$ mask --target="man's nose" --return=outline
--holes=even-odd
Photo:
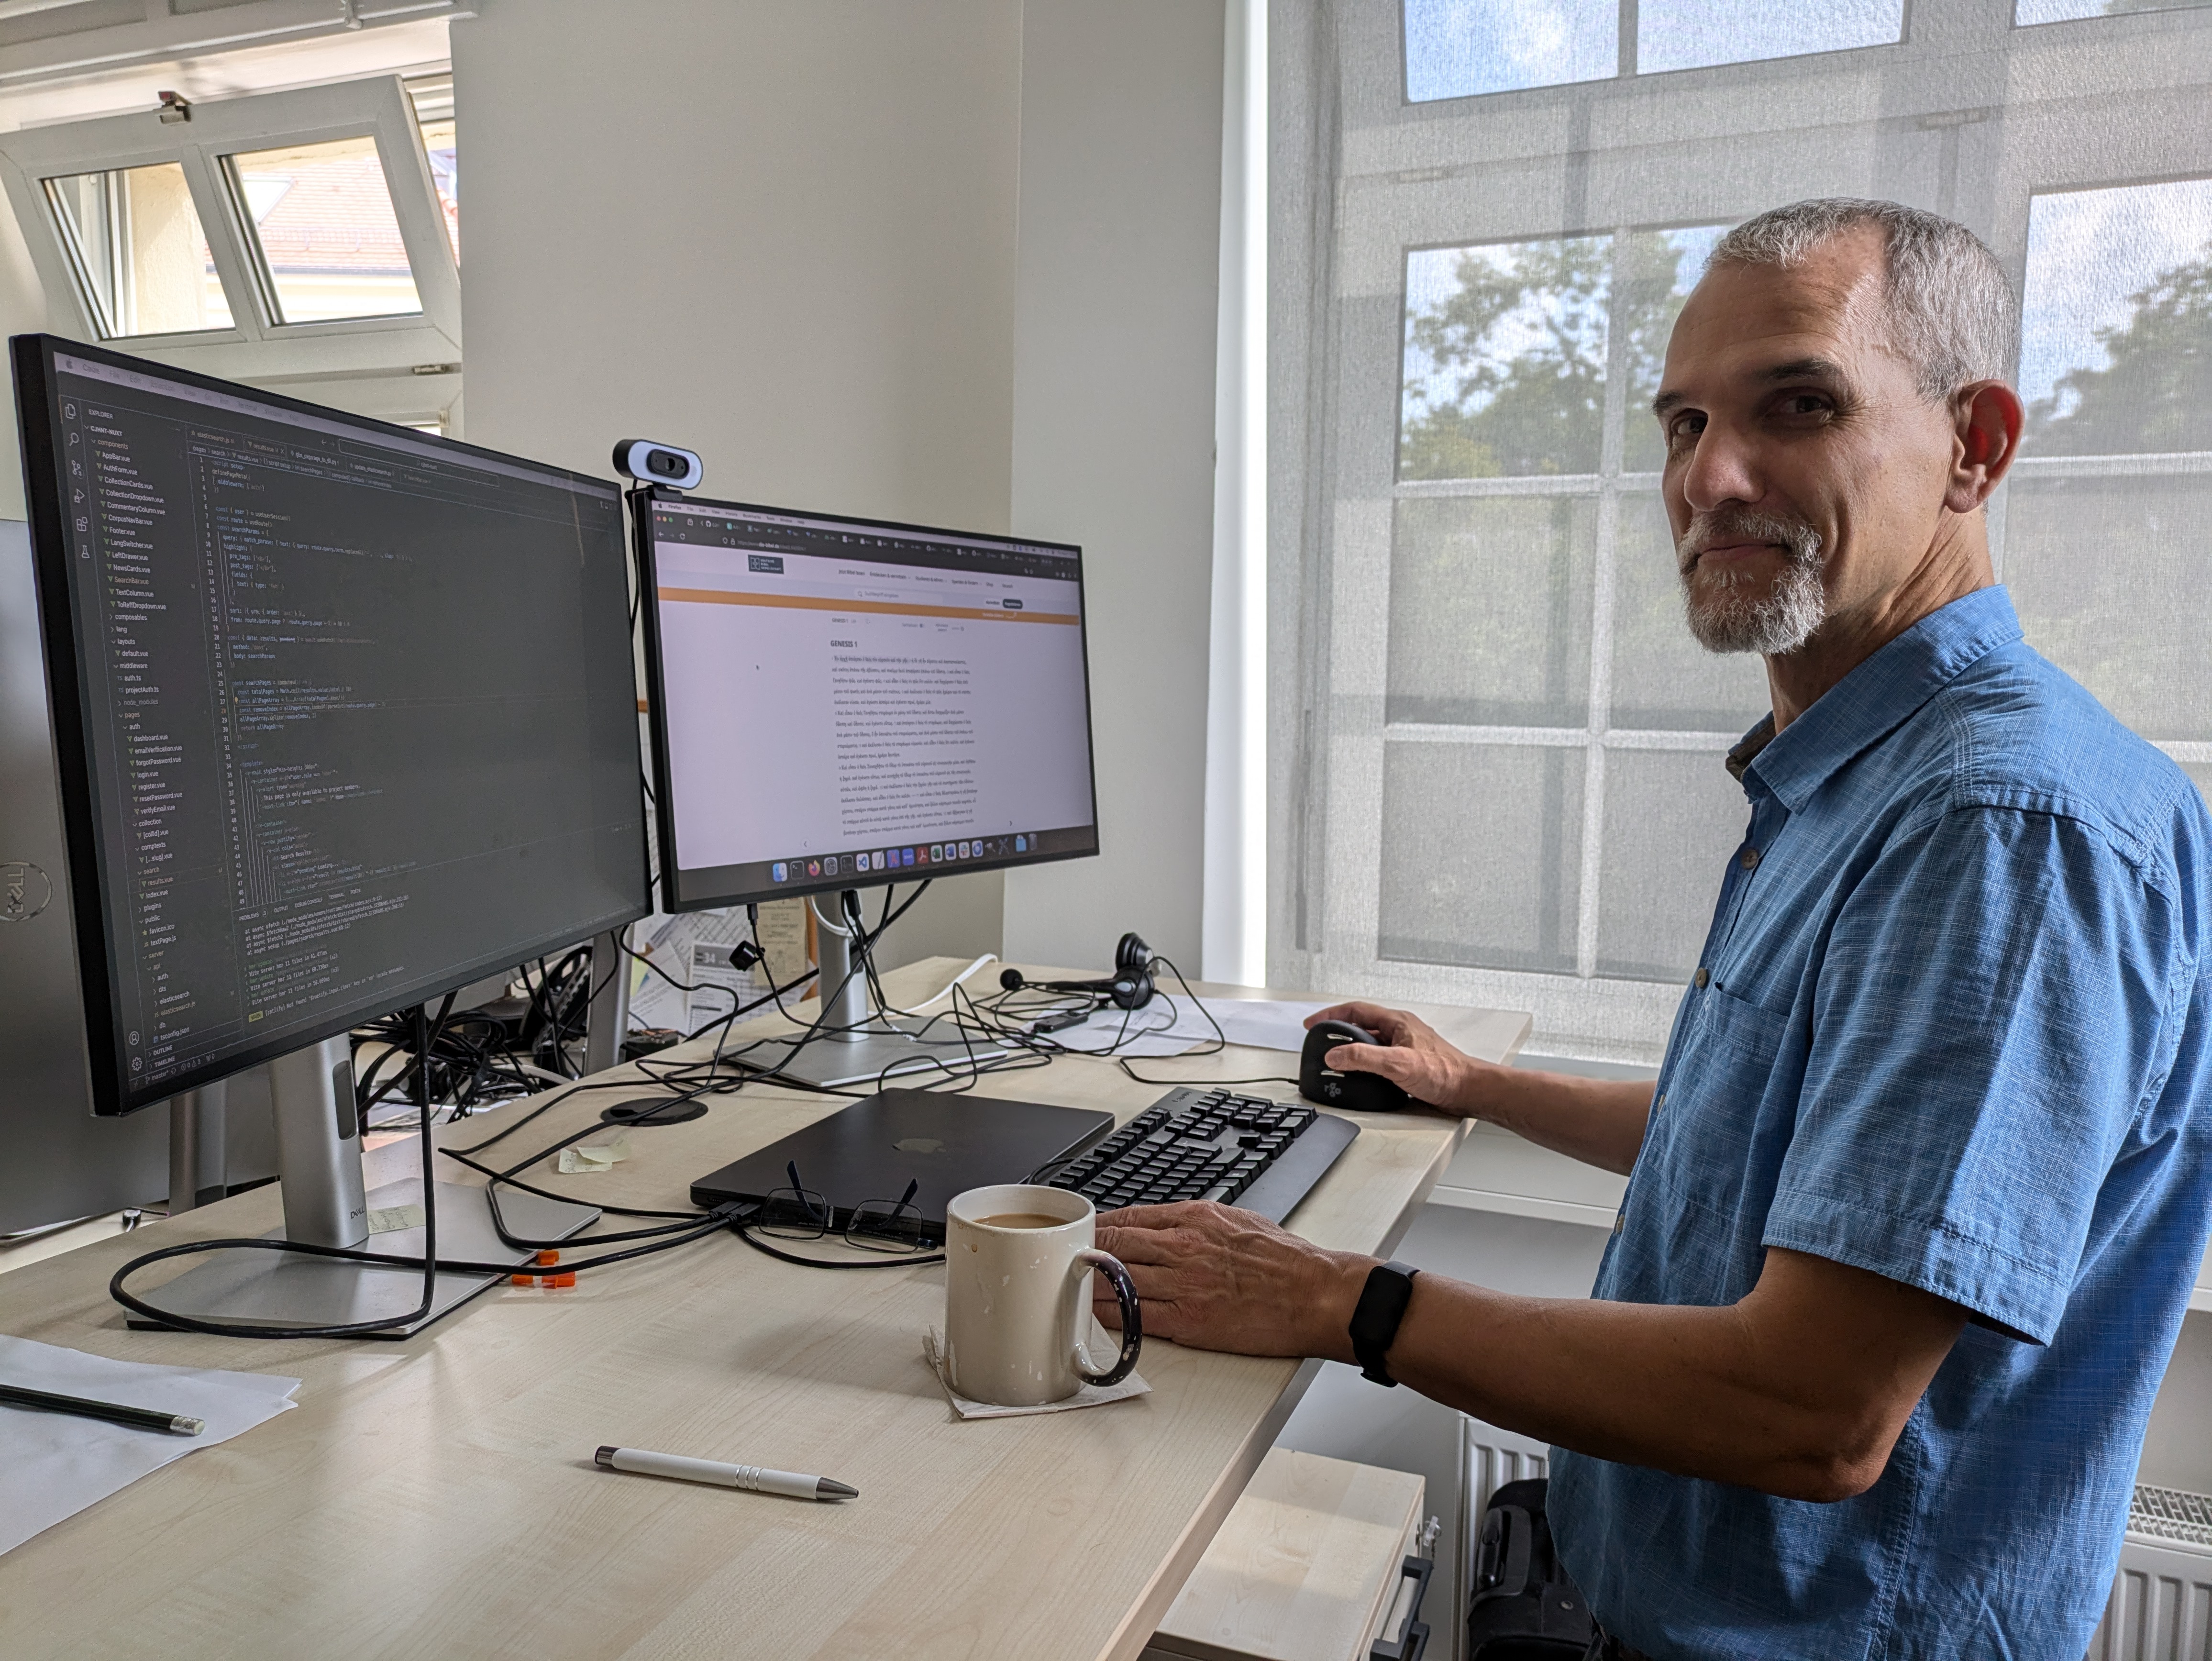
[[[1754,503],[1764,495],[1764,486],[1751,445],[1724,423],[1711,421],[1698,435],[1695,447],[1680,482],[1686,502],[1693,512],[1706,513],[1728,502]]]

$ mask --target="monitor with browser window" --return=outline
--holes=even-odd
[[[1080,549],[1072,545],[665,496],[645,502],[638,526],[650,599],[646,635],[665,906],[672,911],[718,907],[1094,855],[1097,850]]]

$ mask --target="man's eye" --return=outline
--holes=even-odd
[[[1824,395],[1808,392],[1788,396],[1783,402],[1782,411],[1784,414],[1795,416],[1810,416],[1823,413],[1829,408],[1829,403]]]
[[[1669,448],[1679,449],[1688,447],[1702,431],[1705,423],[1703,416],[1683,416],[1668,423],[1666,435]]]

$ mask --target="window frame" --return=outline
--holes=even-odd
[[[400,76],[389,76],[192,104],[190,121],[166,124],[152,111],[0,133],[0,173],[46,295],[50,328],[166,363],[228,379],[268,382],[331,376],[454,375],[463,352],[459,276],[410,100]],[[242,152],[360,137],[374,139],[422,308],[419,313],[375,318],[279,323],[260,271],[262,255],[246,207],[229,185],[224,157]],[[105,338],[46,185],[52,179],[173,162],[180,165],[234,319],[229,329]],[[440,401],[415,386],[394,403],[416,413]]]
[[[1640,0],[1613,0],[1616,37],[1615,68],[1611,73],[1571,81],[1546,82],[1483,92],[1443,94],[1418,100],[1413,96],[1411,54],[1405,50],[1404,8],[1408,0],[1392,0],[1399,18],[1399,100],[1408,109],[1624,82],[1678,75],[1693,75],[1762,63],[1795,62],[1807,58],[1886,51],[1911,46],[1913,39],[1916,7],[1925,0],[1901,0],[1899,28],[1894,38],[1838,47],[1814,47],[1790,52],[1656,70],[1641,65]],[[2173,0],[2173,7],[2212,3],[2212,0]]]

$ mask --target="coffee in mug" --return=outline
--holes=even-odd
[[[945,1366],[954,1390],[972,1400],[1007,1406],[1036,1406],[1066,1399],[1086,1384],[1117,1384],[1133,1369],[1141,1347],[1141,1312],[1133,1286],[1120,1261],[1095,1249],[1096,1212],[1089,1200],[1071,1191],[1036,1185],[1010,1184],[973,1189],[955,1197],[947,1207]],[[1090,1275],[1103,1273],[1115,1288],[1122,1326],[1120,1355],[1109,1367],[1095,1369],[1081,1336],[1091,1329]]]

